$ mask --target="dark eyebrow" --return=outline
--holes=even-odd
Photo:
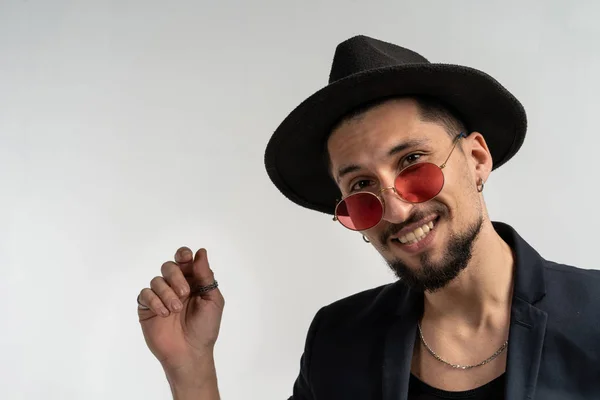
[[[412,139],[397,145],[391,149],[388,153],[389,158],[390,157],[398,153],[404,152],[406,150],[411,148],[420,147],[428,143],[430,141],[426,139]]]
[[[429,142],[428,140],[424,139],[413,139],[406,141],[399,144],[390,149],[388,153],[388,158],[402,152],[406,151],[408,149],[421,146]],[[337,181],[338,183],[341,181],[342,177],[350,173],[360,170],[362,167],[357,164],[352,164],[341,167],[338,171]]]

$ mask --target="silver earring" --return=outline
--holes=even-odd
[[[363,240],[367,243],[370,243],[369,239],[363,234],[362,236]]]
[[[484,182],[482,178],[481,177],[479,183],[477,187],[478,192],[483,192],[484,188]]]

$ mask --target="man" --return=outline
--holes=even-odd
[[[329,214],[343,226],[361,233],[379,252],[399,278],[397,282],[357,294],[321,308],[310,327],[299,375],[293,387],[293,400],[336,399],[600,399],[600,273],[546,261],[508,225],[490,222],[482,193],[490,172],[512,158],[523,144],[527,121],[522,105],[492,77],[471,68],[431,63],[411,50],[360,35],[342,43],[336,48],[329,85],[306,100],[285,119],[267,145],[265,160],[269,176],[284,195],[301,206]],[[147,344],[164,367],[175,399],[219,399],[213,353],[224,303],[203,248],[193,256],[191,249],[182,248],[138,298],[140,320]]]

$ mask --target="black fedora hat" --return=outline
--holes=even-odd
[[[340,197],[340,192],[335,182],[329,175],[324,155],[326,141],[334,126],[348,113],[365,104],[390,97],[418,95],[434,97],[454,110],[470,132],[479,131],[485,138],[493,159],[493,169],[498,168],[515,155],[522,145],[525,137],[527,123],[525,110],[519,101],[496,80],[484,72],[465,66],[432,63],[416,52],[396,45],[364,36],[356,36],[339,44],[335,52],[328,85],[308,98],[289,114],[276,130],[267,144],[265,155],[265,164],[268,175],[277,188],[288,198],[300,206],[330,214],[334,213],[336,202]]]

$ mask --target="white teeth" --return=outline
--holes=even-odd
[[[422,226],[417,228],[413,231],[401,237],[397,238],[402,244],[412,244],[416,243],[425,237],[432,230],[434,226],[433,221],[430,222]]]

